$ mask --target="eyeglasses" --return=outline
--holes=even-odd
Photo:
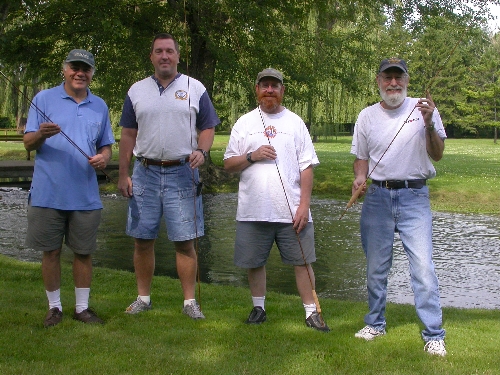
[[[388,83],[392,82],[393,79],[395,79],[398,84],[402,83],[407,78],[407,74],[397,75],[392,76],[392,75],[387,76],[382,74],[379,74],[379,76],[382,80],[383,82]]]
[[[73,64],[69,64],[70,69],[74,71],[75,72],[81,71],[85,73],[87,73],[91,72],[92,68],[92,67],[86,64],[78,65]]]
[[[281,89],[281,84],[279,83],[268,83],[260,82],[258,85],[261,90],[267,90],[271,87],[272,91],[276,91]]]

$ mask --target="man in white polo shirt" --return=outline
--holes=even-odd
[[[120,124],[122,128],[120,146],[118,187],[123,196],[130,198],[126,233],[135,238],[134,261],[138,292],[138,298],[126,309],[126,313],[134,314],[151,309],[151,284],[155,266],[154,244],[160,230],[161,218],[165,217],[168,237],[175,245],[177,270],[184,295],[183,313],[194,319],[205,319],[204,315],[195,299],[197,260],[193,239],[204,234],[203,212],[198,168],[204,163],[214,139],[214,129],[220,122],[205,87],[197,80],[177,72],[180,55],[178,43],[170,34],[163,33],[155,36],[150,51],[150,58],[155,70],[154,75],[137,82],[129,89],[124,104]],[[136,157],[132,178],[128,177],[132,156]]]

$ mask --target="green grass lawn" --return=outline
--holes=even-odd
[[[248,289],[229,286],[201,285],[201,304],[207,320],[193,321],[181,314],[182,296],[178,280],[156,276],[153,283],[153,310],[136,316],[128,316],[123,310],[137,297],[134,273],[98,268],[94,270],[91,305],[107,323],[102,326],[88,326],[70,319],[75,300],[70,265],[63,265],[62,299],[65,317],[60,325],[44,330],[42,323],[47,310],[47,302],[41,278],[40,264],[18,261],[0,255],[0,327],[0,374],[218,374],[461,374],[500,374],[500,310],[443,308],[448,355],[443,359],[425,354],[420,336],[421,327],[413,306],[392,304],[387,305],[387,335],[369,343],[354,337],[354,333],[363,327],[363,317],[367,309],[366,303],[360,303],[320,298],[324,318],[333,331],[326,334],[307,328],[304,323],[304,313],[299,296],[268,293],[266,301],[268,321],[260,326],[248,326],[243,323],[252,308]],[[431,202],[435,210],[500,214],[500,200],[498,196],[500,146],[489,140],[451,140],[446,141],[445,157],[436,164],[438,175],[431,183]],[[314,195],[345,200],[350,197],[353,156],[349,154],[350,137],[314,143],[322,165],[316,167]],[[25,159],[26,155],[21,143],[0,142],[0,159]],[[210,157],[220,167],[228,136],[216,136]],[[234,190],[237,186],[223,186]]]
[[[0,309],[0,374],[83,374],[202,374],[207,375],[256,374],[399,374],[500,374],[500,322],[498,310],[444,308],[444,324],[448,354],[445,358],[431,356],[424,352],[420,335],[421,327],[413,306],[392,304],[387,305],[387,335],[370,342],[355,338],[354,333],[363,326],[363,316],[366,312],[366,304],[320,298],[324,318],[332,330],[327,334],[305,327],[303,309],[299,296],[268,293],[266,300],[267,321],[259,326],[248,326],[243,323],[252,308],[248,288],[201,284],[201,305],[207,320],[194,321],[182,314],[182,296],[179,280],[155,276],[152,291],[153,310],[136,315],[125,314],[123,309],[137,297],[134,273],[98,268],[94,269],[91,305],[105,321],[105,325],[89,326],[71,319],[74,302],[74,292],[70,265],[63,265],[62,280],[63,323],[45,330],[42,323],[47,310],[47,304],[38,263],[22,262],[0,255],[1,278]]]

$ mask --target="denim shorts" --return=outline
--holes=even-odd
[[[291,223],[244,221],[237,221],[234,260],[235,265],[242,268],[255,268],[263,266],[267,263],[268,258],[274,242],[276,242],[283,263],[291,265],[298,266],[312,263],[316,260],[314,244],[314,230],[313,223],[309,222],[305,228],[299,234],[300,241]]]
[[[169,241],[186,241],[204,235],[203,209],[198,169],[193,170],[187,162],[177,166],[166,167],[150,165],[146,167],[136,160],[134,166],[132,178],[133,194],[129,201],[126,234],[135,238],[144,239],[154,239],[158,237],[162,217],[164,217]]]
[[[83,255],[93,254],[97,247],[96,240],[101,217],[101,210],[70,211],[39,207],[29,205],[27,217],[28,219],[28,227],[26,239],[26,246],[38,251],[50,251],[62,248],[63,239],[67,246],[75,253]]]

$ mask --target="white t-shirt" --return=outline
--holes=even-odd
[[[391,180],[430,179],[436,175],[436,171],[428,154],[426,148],[425,124],[421,113],[415,106],[419,99],[407,97],[404,102],[399,108],[392,110],[384,109],[381,104],[377,103],[362,110],[359,115],[355,125],[351,151],[358,159],[369,160],[369,171],[371,179],[384,181]],[[436,130],[440,138],[445,139],[446,135],[443,124],[437,109],[435,109],[433,115]]]
[[[252,164],[241,172],[238,196],[237,221],[262,221],[291,223],[300,202],[300,172],[311,166],[315,166],[319,164],[308,130],[300,117],[286,108],[278,114],[267,114],[258,108],[240,117],[233,127],[228,145],[223,159],[235,156],[245,155],[249,152],[254,151],[264,144],[273,146],[277,154],[277,160],[258,161]],[[313,221],[310,212],[308,221]]]

